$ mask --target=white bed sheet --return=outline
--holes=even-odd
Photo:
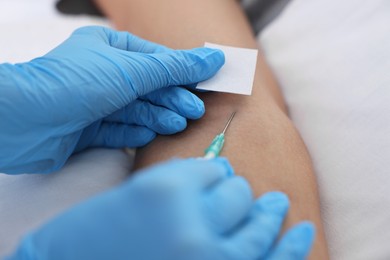
[[[111,187],[125,180],[132,167],[132,159],[127,154],[120,150],[94,149],[73,157],[60,172],[50,175],[29,175],[11,176],[0,174],[0,259],[12,251],[23,234],[39,225],[65,209],[76,203]],[[108,25],[107,21],[85,16],[63,16],[56,12],[54,8],[55,0],[0,0],[0,34],[2,38],[0,42],[0,63],[7,62],[23,62],[45,54],[68,37],[74,29],[86,25]]]

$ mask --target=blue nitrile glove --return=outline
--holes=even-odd
[[[287,196],[278,192],[272,192],[253,200],[251,189],[245,179],[234,175],[233,170],[226,159],[219,158],[212,160],[189,159],[185,160],[175,160],[141,171],[124,184],[74,207],[34,232],[27,235],[13,255],[7,260],[83,260],[87,259],[104,260],[142,259],[147,260],[252,260],[263,259],[278,260],[282,259],[293,260],[304,259],[310,251],[314,235],[314,227],[308,223],[303,223],[294,227],[275,245],[278,236],[289,205]]]
[[[118,148],[143,146],[155,138],[156,134],[172,134],[183,130],[186,126],[186,118],[197,119],[204,114],[204,103],[191,92],[177,86],[197,83],[213,76],[224,63],[224,54],[218,50],[203,48],[184,51],[175,51],[141,39],[125,32],[119,32],[101,27],[85,27],[76,31],[68,40],[46,55],[30,62],[15,65],[7,64],[0,65],[0,119],[2,123],[0,129],[0,172],[13,173],[38,172],[42,173],[54,171],[62,166],[71,154],[89,147],[98,146]]]

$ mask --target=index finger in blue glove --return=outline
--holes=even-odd
[[[122,56],[128,64],[128,73],[131,80],[130,85],[137,98],[161,88],[171,86],[193,84],[211,78],[224,65],[224,55],[222,51],[216,49],[204,48],[198,48],[190,50],[170,51],[169,52],[149,54],[137,53],[130,53],[122,51]],[[124,70],[127,70],[125,66]]]
[[[307,258],[311,250],[314,241],[315,235],[315,228],[313,224],[309,222],[303,222],[293,227],[284,235],[280,241],[276,246],[273,252],[265,259],[270,260],[277,260],[281,259],[286,260],[303,260]]]
[[[94,33],[101,38],[107,42],[111,46],[123,50],[136,52],[149,53],[155,53],[171,51],[172,49],[162,45],[149,41],[143,39],[139,37],[128,32],[122,31],[116,31],[112,29],[106,27],[94,26],[87,26],[79,29],[74,32],[80,34],[85,33],[89,34]],[[198,83],[196,82],[186,86],[192,89],[195,89]],[[200,92],[207,92],[204,90],[197,90]]]
[[[106,27],[96,26],[87,26],[76,30],[72,35],[94,35],[108,44],[112,47],[123,50],[135,52],[150,53],[169,51],[170,49],[162,45],[145,40],[130,33],[122,31],[116,31]]]
[[[203,116],[205,109],[203,101],[194,94],[188,90],[180,87],[171,87],[158,90],[141,97],[141,99],[150,101],[153,104],[165,107],[173,111],[186,118],[195,120]]]
[[[268,192],[257,200],[254,205],[251,214],[246,222],[239,228],[232,235],[225,246],[230,254],[237,257],[235,259],[252,260],[259,259],[263,259],[269,252],[280,231],[289,206],[289,202],[287,196],[279,192]],[[281,260],[285,258],[277,258]]]

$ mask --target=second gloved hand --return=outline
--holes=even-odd
[[[245,179],[234,175],[233,170],[227,161],[221,158],[213,160],[203,160],[195,159],[171,161],[140,172],[123,185],[80,204],[64,213],[25,238],[14,255],[6,260],[83,260],[87,259],[102,260],[144,259],[149,260],[255,260],[263,259],[272,260],[304,260],[311,248],[314,236],[314,229],[311,223],[301,223],[294,227],[277,241],[289,204],[287,196],[278,192],[272,192],[253,200],[251,189]]]
[[[172,134],[183,130],[186,126],[186,118],[197,119],[204,114],[203,102],[190,92],[177,86],[193,84],[211,78],[224,63],[224,57],[221,51],[205,48],[182,51],[174,51],[144,40],[125,32],[119,32],[101,27],[87,27],[78,30],[66,41],[48,54],[31,62],[13,65],[9,64],[0,65],[0,116],[2,123],[0,130],[0,172],[10,173],[51,172],[60,168],[73,153],[92,146],[113,147],[138,147],[146,144],[155,138],[156,134]]]

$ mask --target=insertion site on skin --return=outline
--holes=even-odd
[[[236,111],[232,113],[227,122],[222,132],[215,137],[209,147],[205,149],[204,159],[212,159],[218,157],[223,148],[225,141],[225,134],[236,113]]]

